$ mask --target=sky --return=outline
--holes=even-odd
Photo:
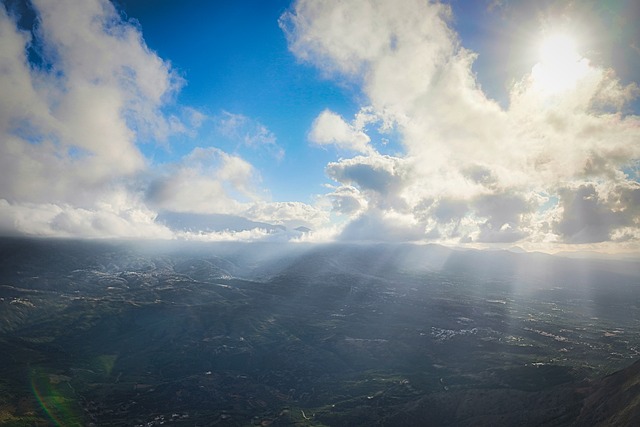
[[[215,241],[372,242],[436,243],[460,247],[563,251],[640,252],[640,6],[636,1],[522,1],[314,0],[183,0],[58,0],[3,0],[0,17],[0,234],[48,237],[178,239]]]

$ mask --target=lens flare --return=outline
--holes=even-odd
[[[44,411],[56,426],[65,427],[81,427],[83,424],[80,410],[73,395],[73,390],[68,382],[59,380],[60,376],[51,375],[41,370],[35,368],[30,370],[30,383],[33,394]]]

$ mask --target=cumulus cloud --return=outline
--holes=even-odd
[[[168,172],[163,173],[160,177],[153,179],[149,185],[146,194],[147,202],[157,209],[179,212],[210,213],[234,213],[244,208],[243,204],[259,199],[255,189],[255,183],[258,178],[255,171],[251,165],[240,157],[232,155],[213,147],[195,149],[178,163],[166,168]]]
[[[164,173],[151,179],[146,191],[146,203],[160,212],[159,222],[167,226],[181,238],[191,237],[208,240],[225,240],[234,236],[252,241],[268,234],[268,238],[284,239],[300,237],[299,228],[317,229],[329,222],[327,213],[316,207],[300,202],[274,202],[267,199],[259,187],[260,177],[254,167],[239,156],[229,154],[217,148],[210,147],[195,149],[180,161],[172,165],[165,165]],[[242,232],[259,229],[263,231],[246,234]]]
[[[405,178],[407,174],[407,164],[400,158],[385,155],[373,154],[369,156],[360,156],[329,163],[326,168],[326,172],[329,177],[340,183],[357,187],[361,191],[368,194],[367,200],[373,205],[383,207],[404,206],[405,202],[402,198],[402,190],[405,185]]]
[[[624,113],[624,107],[638,96],[637,83],[622,83],[613,71],[578,54],[564,58],[562,85],[558,84],[558,63],[540,61],[512,84],[508,106],[502,107],[483,92],[472,66],[478,55],[464,47],[452,27],[452,10],[445,4],[412,0],[403,2],[356,0],[350,2],[299,0],[279,20],[294,55],[315,66],[334,79],[346,79],[360,87],[367,112],[382,117],[397,130],[406,153],[387,158],[373,151],[328,164],[327,175],[338,183],[356,187],[366,201],[372,216],[355,209],[353,220],[344,230],[344,236],[358,237],[354,230],[365,229],[365,224],[390,220],[396,215],[413,219],[403,224],[421,224],[410,231],[423,234],[425,240],[449,241],[453,237],[480,243],[549,242],[598,242],[618,238],[635,239],[638,222],[619,218],[621,214],[600,199],[586,202],[582,193],[567,189],[604,182],[608,187],[636,185],[625,169],[640,157],[640,117]],[[326,111],[312,125],[311,134],[326,143],[352,140],[354,126]],[[319,132],[321,119],[343,130],[344,137]],[[400,238],[407,235],[389,230],[390,235]],[[578,220],[576,214],[585,208],[585,216]],[[562,211],[566,214],[560,219],[552,217]]]
[[[357,214],[366,208],[368,204],[365,198],[357,188],[349,185],[342,185],[334,189],[334,191],[326,195],[329,199],[331,203],[333,212],[350,216]]]
[[[364,153],[372,151],[369,145],[370,139],[362,130],[360,126],[355,126],[348,123],[339,115],[329,110],[324,110],[314,121],[309,136],[309,140],[318,145],[334,145],[339,148],[346,150]]]
[[[184,129],[177,119],[162,112],[163,106],[183,84],[168,64],[147,48],[137,27],[122,19],[110,2],[96,0],[79,3],[68,1],[32,1],[32,6],[37,16],[33,39],[29,32],[22,31],[4,7],[0,7],[0,57],[3,63],[0,82],[3,99],[0,108],[0,166],[5,177],[0,183],[0,198],[6,215],[18,221],[13,225],[19,230],[31,230],[25,222],[32,221],[32,232],[76,235],[123,235],[127,229],[137,236],[141,218],[111,203],[123,190],[122,179],[133,177],[145,169],[146,161],[136,145],[138,138],[150,137],[161,139]],[[38,56],[38,61],[30,62],[27,53]],[[133,210],[146,211],[143,205],[135,205]]]

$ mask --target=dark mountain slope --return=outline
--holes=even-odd
[[[616,426],[623,427],[640,425],[640,360],[630,366],[598,380],[566,383],[558,386],[536,391],[529,391],[509,389],[473,389],[446,391],[429,394],[407,404],[384,421],[384,426],[476,426],[565,426],[570,427]]]
[[[577,426],[640,426],[640,360],[629,367],[610,375],[595,383],[590,394],[584,401],[584,405],[576,423]]]

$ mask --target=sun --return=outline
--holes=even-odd
[[[576,49],[576,44],[574,39],[568,35],[560,33],[545,37],[540,43],[539,48],[539,58],[541,62],[555,66],[564,64],[568,62],[573,62],[579,59],[579,56]]]
[[[580,55],[576,47],[576,40],[568,34],[563,33],[551,34],[541,40],[538,47],[538,61],[532,70],[532,76],[534,84],[538,89],[546,93],[553,94],[566,91],[574,88],[576,84],[586,73],[588,69],[588,65],[587,60]]]

